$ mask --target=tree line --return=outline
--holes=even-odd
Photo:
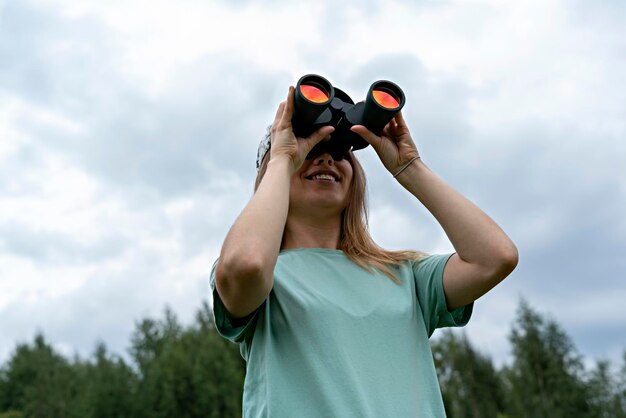
[[[6,362],[0,368],[0,418],[46,417],[132,418],[240,417],[245,364],[236,346],[217,335],[209,304],[204,302],[191,325],[183,327],[169,308],[160,319],[146,318],[136,323],[130,339],[129,360],[108,351],[104,343],[98,343],[90,358],[83,359],[76,355],[70,360],[56,352],[40,333],[30,343],[18,344]],[[452,418],[539,418],[543,417],[626,418],[626,350],[620,365],[600,360],[590,369],[584,368],[583,359],[569,337],[555,321],[541,315],[522,300],[509,334],[512,362],[497,368],[488,355],[477,350],[463,333],[444,330],[431,343],[447,415]]]

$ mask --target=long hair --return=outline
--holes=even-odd
[[[366,190],[366,177],[363,169],[353,152],[349,151],[346,157],[353,169],[353,176],[349,194],[349,203],[342,213],[339,249],[343,251],[347,257],[360,266],[368,271],[379,270],[385,274],[396,283],[401,283],[391,268],[409,260],[419,260],[427,254],[421,252],[408,250],[398,251],[387,250],[380,247],[374,242],[370,235],[368,225],[368,214]],[[266,171],[270,152],[267,152],[261,162],[257,176],[254,189],[256,191]]]

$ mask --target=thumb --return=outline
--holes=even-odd
[[[364,126],[362,125],[355,125],[351,127],[351,131],[356,133],[369,143],[377,152],[380,147],[383,139],[376,135]]]
[[[310,146],[309,150],[310,150],[335,130],[335,128],[331,126],[324,126],[316,131],[307,138],[307,142]]]

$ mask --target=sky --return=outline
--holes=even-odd
[[[626,346],[626,67],[626,2],[606,0],[453,1],[449,0],[340,2],[115,0],[104,2],[77,0],[0,0],[0,363],[6,361],[17,343],[29,342],[39,330],[63,354],[89,356],[101,340],[116,354],[125,355],[135,323],[146,316],[160,317],[167,305],[187,324],[204,301],[212,301],[207,278],[230,226],[252,196],[257,146],[289,88],[304,74],[318,73],[359,101],[373,82],[385,78],[401,86],[407,98],[403,113],[424,161],[438,175],[491,216],[517,245],[521,259],[515,272],[476,303],[472,319],[464,329],[472,343],[502,365],[512,358],[507,337],[521,298],[563,327],[588,363],[593,359],[619,360]],[[443,253],[455,251],[443,231],[429,212],[386,171],[371,147],[356,152],[367,173],[372,237],[381,247]]]

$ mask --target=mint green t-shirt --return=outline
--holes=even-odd
[[[354,263],[340,250],[303,248],[281,251],[274,271],[274,285],[267,299],[243,324],[234,324],[215,289],[215,264],[210,277],[216,326],[220,335],[240,345],[240,351],[247,364],[243,398],[243,418],[394,417],[446,417],[428,338],[436,328],[465,325],[471,316],[473,303],[449,312],[446,305],[442,279],[444,267],[451,254],[427,256],[418,262],[406,262],[395,270],[402,284],[397,284],[381,272],[368,272]]]

